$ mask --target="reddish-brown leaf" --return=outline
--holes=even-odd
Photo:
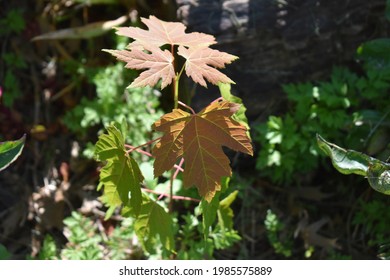
[[[223,153],[222,146],[228,147],[234,150],[252,155],[253,151],[250,141],[246,133],[246,128],[230,117],[238,110],[239,105],[225,101],[212,103],[199,113],[192,115],[179,109],[174,110],[173,112],[165,115],[153,125],[155,130],[165,133],[160,142],[153,148],[153,153],[156,159],[154,164],[156,177],[160,175],[165,171],[171,169],[178,159],[183,156],[185,164],[184,175],[184,184],[187,188],[195,185],[198,188],[199,194],[209,201],[214,197],[216,191],[220,190],[220,185],[221,177],[227,176],[231,176],[231,170],[227,156]]]
[[[205,78],[211,83],[216,85],[220,82],[225,83],[235,83],[224,74],[212,67],[220,68],[224,68],[225,64],[229,64],[239,57],[230,54],[209,48],[205,47],[199,48],[186,48],[180,45],[178,49],[178,54],[186,59],[185,68],[187,76],[191,77],[195,82],[205,87],[207,87],[205,80]]]

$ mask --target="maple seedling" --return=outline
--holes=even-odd
[[[242,104],[235,103],[239,98],[226,93],[226,86],[235,82],[218,70],[239,57],[209,47],[217,42],[213,36],[196,32],[186,33],[184,24],[177,22],[164,22],[151,15],[149,18],[140,18],[149,30],[133,27],[117,27],[117,34],[134,39],[125,50],[104,50],[125,63],[126,68],[144,70],[128,87],[156,86],[161,80],[161,89],[173,84],[174,109],[163,116],[153,124],[153,129],[162,133],[162,137],[149,141],[146,146],[155,143],[151,155],[154,159],[154,176],[159,177],[166,171],[172,170],[171,183],[178,173],[183,171],[183,182],[185,187],[197,187],[199,194],[206,203],[211,203],[221,189],[221,179],[232,175],[229,158],[222,151],[222,146],[247,154],[254,155]],[[143,177],[137,164],[130,155],[130,151],[139,151],[144,146],[132,147],[128,150],[123,138],[115,127],[111,125],[108,129],[108,134],[102,135],[96,145],[96,158],[107,162],[100,173],[100,187],[104,185],[104,201],[112,208],[125,204],[135,216],[144,214],[143,205],[150,210],[151,200],[142,195],[141,186]],[[222,96],[197,113],[189,106],[179,100],[179,80],[183,73],[203,87],[207,87],[207,82],[220,86]],[[161,241],[167,249],[168,234],[152,230],[152,225],[148,233],[160,236]],[[175,55],[181,56],[185,61],[178,71]],[[170,194],[171,202],[173,197],[171,184]],[[160,210],[159,215],[165,217]]]

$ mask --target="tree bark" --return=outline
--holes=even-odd
[[[178,19],[188,26],[187,31],[193,31],[204,32],[215,36],[219,43],[214,47],[240,57],[240,59],[227,67],[224,72],[237,83],[233,87],[233,91],[242,98],[248,109],[248,115],[251,120],[274,113],[280,109],[285,96],[281,88],[282,84],[287,83],[323,79],[327,78],[333,66],[338,65],[358,66],[354,57],[358,46],[368,40],[388,35],[388,24],[385,19],[384,14],[386,1],[348,0],[344,1],[326,0],[176,0]],[[215,90],[214,94],[207,93],[195,95],[193,106],[203,106],[218,95]],[[197,86],[197,92],[205,91]]]

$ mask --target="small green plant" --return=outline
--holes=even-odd
[[[136,146],[143,144],[150,135],[152,135],[151,126],[157,119],[157,116],[162,113],[158,108],[160,92],[152,87],[138,88],[126,88],[126,80],[134,78],[134,72],[130,71],[124,71],[123,63],[118,63],[113,66],[93,68],[80,65],[74,65],[69,69],[86,78],[88,82],[95,86],[97,95],[94,99],[82,98],[80,103],[68,113],[64,116],[64,122],[71,131],[77,134],[82,138],[86,137],[88,131],[94,128],[105,127],[114,122],[120,123],[124,122],[131,129],[122,132],[127,141],[131,141]],[[92,158],[94,151],[94,146],[91,142],[87,142],[83,155]],[[99,130],[99,135],[103,132]]]
[[[109,235],[103,230],[99,229],[96,222],[90,218],[84,216],[77,212],[72,212],[72,215],[64,220],[65,227],[64,232],[69,242],[62,248],[58,248],[53,238],[49,235],[46,236],[39,254],[38,258],[47,260],[50,259],[88,260],[112,259],[117,260],[138,257],[140,249],[133,239],[134,234],[133,219],[129,218],[123,219],[112,231]]]
[[[291,240],[281,240],[280,234],[283,230],[284,226],[275,213],[270,209],[267,212],[267,214],[264,222],[267,233],[268,240],[274,249],[277,254],[280,254],[287,258],[291,256],[292,254],[292,245],[290,241]]]
[[[266,123],[258,125],[254,128],[257,133],[254,139],[260,143],[261,147],[257,161],[257,168],[262,170],[262,174],[275,182],[287,184],[299,180],[302,176],[315,170],[319,166],[321,154],[314,137],[317,133],[344,145],[361,150],[367,149],[373,153],[377,153],[383,150],[383,146],[373,149],[373,143],[378,139],[386,134],[386,120],[390,107],[389,103],[383,103],[382,96],[387,95],[383,91],[390,89],[390,80],[379,72],[383,70],[368,68],[366,76],[360,77],[345,68],[335,68],[329,82],[290,84],[283,87],[290,102],[290,111],[283,116],[270,116]],[[365,102],[369,107],[361,108],[361,102]]]
[[[210,237],[213,241],[215,248],[224,248],[240,238],[233,230],[231,205],[235,198],[235,194],[222,194],[225,189],[224,182],[232,173],[229,164],[229,160],[223,152],[222,146],[251,155],[253,153],[245,117],[240,107],[244,105],[232,102],[234,96],[220,97],[197,114],[190,106],[179,100],[179,80],[183,73],[200,85],[207,87],[206,80],[216,85],[223,83],[234,83],[228,77],[215,69],[223,67],[238,57],[209,48],[215,42],[215,37],[201,33],[185,33],[185,26],[180,23],[164,22],[152,16],[141,20],[150,30],[131,27],[117,29],[117,34],[135,39],[127,46],[127,50],[105,50],[126,63],[125,67],[144,71],[131,83],[130,88],[154,86],[161,80],[161,89],[173,84],[172,90],[174,107],[173,111],[162,116],[152,125],[152,129],[163,136],[138,145],[127,145],[123,132],[115,125],[107,126],[107,133],[100,136],[95,148],[95,158],[99,161],[105,162],[105,166],[101,169],[99,189],[103,189],[102,200],[108,208],[106,219],[110,216],[117,207],[122,207],[122,215],[134,218],[134,229],[145,251],[151,253],[161,250],[166,258],[172,254],[188,259],[188,255],[180,254],[180,245],[175,242],[174,235],[178,228],[174,223],[174,200],[200,202],[199,206],[202,217],[200,228],[203,233],[203,245],[206,249],[201,254],[212,253],[206,248]],[[156,191],[148,188],[143,182],[153,181],[153,178],[146,178],[132,155],[134,151],[154,157],[153,177],[158,178],[170,171],[168,189],[161,193],[155,199]],[[184,188],[196,186],[200,197],[178,196],[174,191],[173,182],[182,175]],[[197,225],[191,216],[184,215],[185,224]],[[175,59],[176,54],[186,61],[181,67]],[[185,238],[191,232],[185,227],[180,230]],[[151,154],[141,149],[154,144]],[[185,246],[199,248],[200,243]],[[229,91],[222,86],[221,92]],[[169,198],[168,202],[164,203],[163,198]]]

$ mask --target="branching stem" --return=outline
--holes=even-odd
[[[200,200],[194,198],[183,196],[175,196],[177,195],[170,197],[175,200],[184,200],[189,201],[200,202]],[[141,189],[147,192],[162,196],[163,197],[168,197],[171,195],[164,193],[155,191],[150,189],[144,188]]]

